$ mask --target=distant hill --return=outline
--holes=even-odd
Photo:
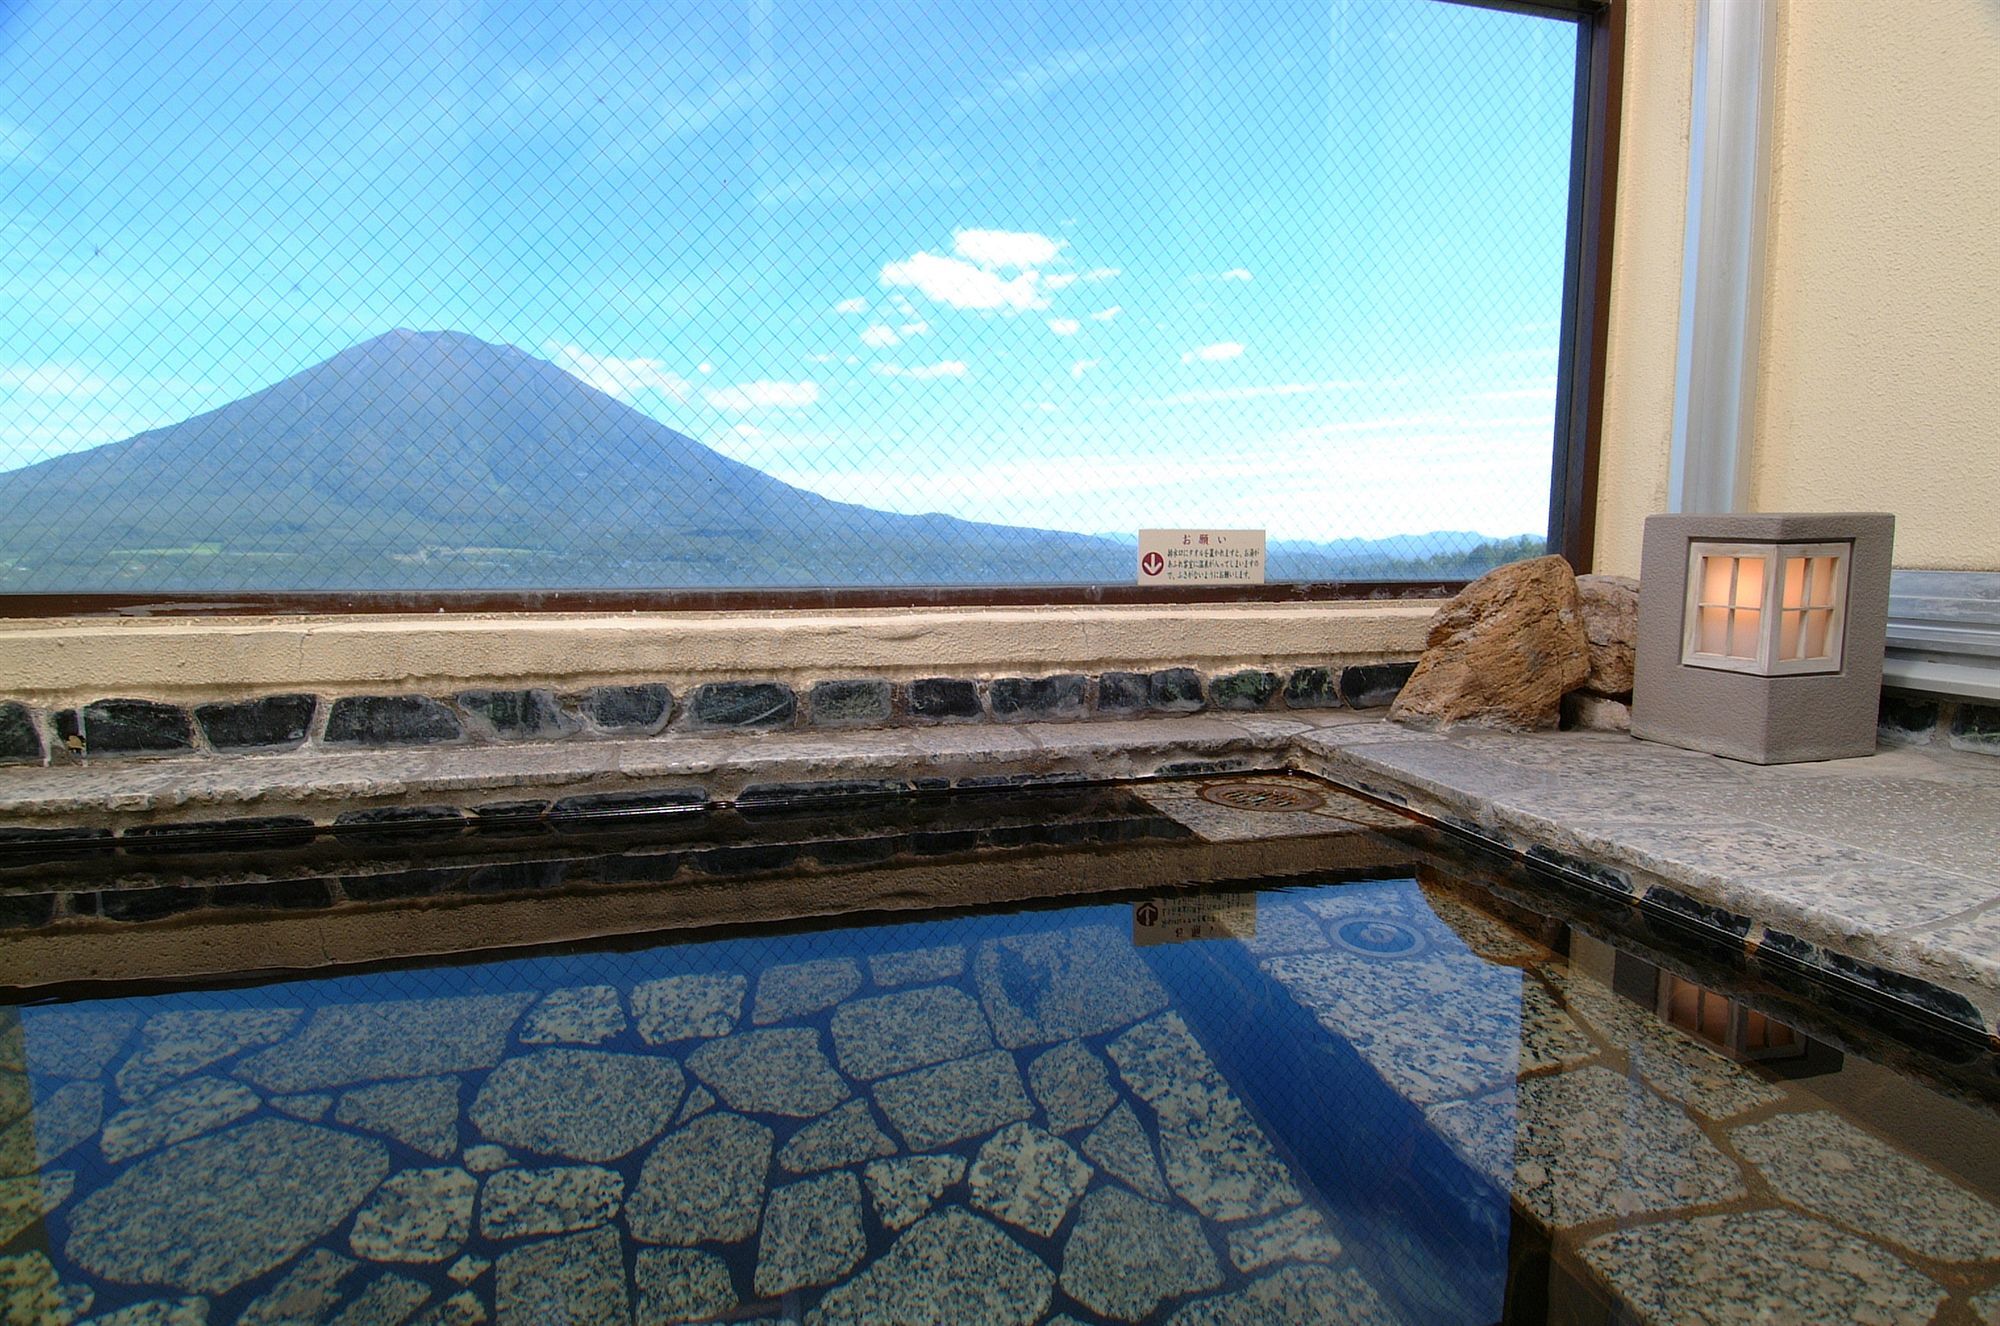
[[[1129,583],[1134,575],[1131,544],[1114,538],[894,513],[828,500],[723,456],[529,354],[457,333],[395,331],[367,342],[235,403],[131,439],[0,474],[0,591],[735,587]],[[1407,549],[1308,548],[1272,553],[1272,578],[1326,578],[1320,568],[1353,563],[1337,574],[1397,577],[1402,553],[1440,546],[1413,535]]]

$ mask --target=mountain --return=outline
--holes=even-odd
[[[139,588],[162,590],[708,587],[1127,581],[1133,574],[1130,550],[1092,536],[886,512],[825,499],[725,457],[529,354],[457,333],[395,331],[381,336],[243,399],[172,426],[0,475],[0,590]]]
[[[1130,540],[881,511],[829,500],[723,456],[530,354],[458,333],[395,331],[371,340],[235,403],[130,439],[0,474],[0,591],[362,590],[771,587],[1130,583],[1135,572]],[[1512,544],[1480,544],[1476,535],[1441,534],[1272,547],[1272,579],[1383,578],[1477,574]]]

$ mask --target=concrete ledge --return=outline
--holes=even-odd
[[[551,685],[570,690],[670,678],[686,683],[751,676],[792,683],[859,674],[905,679],[938,675],[1021,675],[1153,668],[1163,659],[1206,671],[1407,658],[1419,653],[1436,600],[1245,604],[595,615],[540,614],[162,619],[57,619],[0,621],[0,670],[8,697],[54,708],[118,694],[183,703],[252,693],[310,691],[321,694]]]

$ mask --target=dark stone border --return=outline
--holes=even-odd
[[[189,708],[147,700],[107,699],[63,711],[40,711],[22,702],[0,700],[0,764],[67,764],[85,760],[236,755],[308,750],[379,750],[744,731],[827,730],[955,723],[1080,721],[1171,714],[1376,708],[1391,702],[1415,664],[1305,665],[1288,672],[1255,668],[1210,675],[1187,665],[1150,670],[987,677],[930,677],[907,681],[863,676],[820,679],[801,691],[782,681],[751,678],[704,682],[679,691],[665,681],[600,687],[569,693],[546,688],[463,690],[447,695],[413,693],[327,697],[290,693],[208,702]]]

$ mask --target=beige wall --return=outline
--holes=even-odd
[[[1873,0],[1780,0],[1762,334],[1750,504],[1754,510],[1890,510],[1898,516],[1897,566],[2000,570],[2000,277],[2000,0],[1938,0],[1917,8]],[[1666,506],[1693,60],[1694,0],[1630,0],[1597,562],[1598,569],[1636,574],[1641,520]]]

